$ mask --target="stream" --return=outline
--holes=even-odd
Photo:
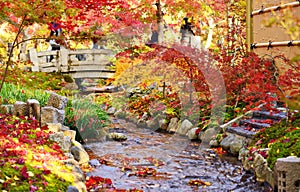
[[[150,129],[142,128],[138,128],[135,124],[118,119],[112,119],[112,126],[106,131],[121,133],[127,136],[127,140],[121,141],[109,141],[85,144],[85,147],[90,156],[91,160],[97,160],[101,163],[88,173],[88,176],[98,176],[111,179],[115,188],[122,189],[138,189],[151,192],[178,192],[195,191],[234,192],[258,192],[271,191],[270,187],[263,184],[257,183],[253,174],[243,170],[241,163],[236,158],[202,146],[200,142],[188,140],[186,137],[158,132]]]

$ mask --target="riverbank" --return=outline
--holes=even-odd
[[[86,144],[85,147],[89,154],[95,169],[86,175],[91,176],[97,176],[103,178],[109,178],[112,182],[114,188],[126,190],[133,189],[147,191],[195,191],[199,190],[214,191],[218,190],[223,191],[229,190],[240,191],[264,191],[266,188],[255,182],[255,175],[244,171],[242,165],[236,157],[228,156],[221,151],[204,148],[199,141],[192,141],[186,137],[157,131],[146,128],[137,127],[137,125],[129,121],[112,117],[112,126],[107,128],[108,133],[119,133],[126,137],[126,139],[120,140],[108,140],[104,142]]]

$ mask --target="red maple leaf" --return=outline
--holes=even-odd
[[[21,170],[21,174],[24,179],[28,179],[29,178],[29,174],[27,172],[27,168],[28,167],[24,166],[23,167]]]

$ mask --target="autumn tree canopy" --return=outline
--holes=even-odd
[[[21,26],[32,26],[36,24],[42,25],[47,24],[53,21],[61,23],[65,33],[71,37],[75,35],[88,37],[93,36],[99,36],[110,33],[126,35],[135,35],[135,37],[146,30],[150,31],[150,24],[156,24],[158,17],[158,2],[161,8],[162,21],[165,28],[178,30],[182,22],[184,17],[189,17],[195,27],[195,34],[203,36],[204,41],[214,36],[216,40],[220,37],[220,33],[226,32],[228,17],[239,19],[240,16],[233,9],[245,10],[245,5],[244,1],[228,2],[225,0],[216,0],[213,2],[205,0],[190,0],[186,1],[180,0],[175,1],[167,0],[132,0],[128,1],[122,0],[58,0],[54,1],[50,0],[37,1],[31,0],[19,0],[11,1],[1,0],[0,5],[0,15],[2,23],[7,22],[11,24],[9,30],[16,31]],[[44,37],[48,35],[44,27],[34,28],[35,36]],[[38,32],[42,30],[45,32]]]

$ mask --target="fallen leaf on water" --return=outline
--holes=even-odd
[[[101,158],[97,160],[101,163],[100,164],[108,165],[112,165],[113,163],[108,160],[104,159],[105,158]]]
[[[164,162],[161,161],[155,158],[151,157],[147,157],[143,159],[150,161],[149,162],[151,163],[157,167],[160,166],[164,165]]]
[[[213,148],[213,149],[216,153],[220,155],[225,154],[226,154],[226,150],[225,150],[221,147],[217,147],[219,148]]]
[[[209,186],[212,184],[210,182],[206,182],[199,179],[195,179],[197,180],[190,180],[189,183],[191,185],[195,185],[199,186],[202,185]]]
[[[112,184],[112,182],[110,178],[104,178],[97,176],[91,176],[86,179],[86,186],[88,190],[94,189],[98,187],[104,187],[108,188],[109,187],[113,187]]]
[[[122,172],[128,171],[132,171],[133,168],[134,167],[125,165],[121,168]]]
[[[129,177],[132,176],[146,177],[147,176],[155,176],[156,174],[156,170],[153,168],[145,167],[141,167],[143,168],[138,168],[138,170],[134,172],[128,174]]]

